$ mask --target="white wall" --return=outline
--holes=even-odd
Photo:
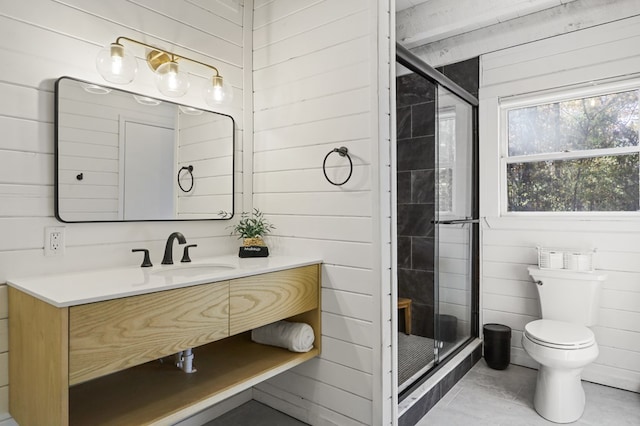
[[[16,2],[3,2],[0,8],[0,51],[4,59],[0,84],[0,219],[0,283],[4,283],[8,277],[122,265],[138,265],[141,261],[140,255],[131,253],[132,248],[150,248],[153,262],[160,262],[165,239],[173,231],[181,231],[190,243],[197,243],[199,247],[191,252],[193,257],[233,252],[237,241],[228,235],[227,222],[183,222],[76,224],[65,224],[67,249],[64,257],[43,257],[44,227],[60,225],[53,217],[54,81],[62,75],[103,83],[95,68],[95,57],[101,47],[123,35],[163,47],[215,65],[234,88],[234,105],[220,110],[233,116],[237,124],[236,209],[242,210],[243,120],[244,48],[243,7],[231,8],[220,3],[203,0],[112,0],[105,2],[86,0],[32,0]],[[7,351],[6,288],[3,284],[0,288],[0,318],[0,347],[0,418],[7,415]],[[162,99],[154,86],[150,69],[139,59],[138,80],[125,88]],[[182,102],[206,109],[198,87],[205,79],[195,75],[192,92]],[[195,74],[204,72],[193,68]]]
[[[640,392],[640,264],[637,259],[640,254],[640,216],[602,215],[596,218],[578,217],[500,216],[500,134],[498,109],[501,98],[638,73],[640,69],[640,17],[634,17],[488,54],[481,57],[480,113],[481,215],[486,217],[482,245],[482,323],[498,322],[512,327],[512,363],[535,367],[534,361],[522,350],[521,339],[524,324],[540,317],[539,303],[535,286],[525,268],[537,262],[535,246],[539,245],[557,247],[597,248],[596,267],[608,273],[602,296],[599,323],[594,329],[600,348],[599,358],[583,372],[583,379],[607,385]]]
[[[278,229],[268,241],[273,252],[290,254],[315,253],[324,259],[322,290],[323,355],[256,387],[255,398],[312,424],[363,425],[390,424],[393,408],[390,339],[391,302],[389,260],[390,235],[389,164],[389,120],[378,121],[379,114],[389,113],[389,11],[369,0],[285,1],[255,1],[254,22],[254,205],[266,213]],[[354,163],[353,176],[343,187],[332,186],[323,176],[322,163],[328,151],[346,145]],[[334,153],[327,162],[329,176],[339,182],[346,177],[348,161]]]

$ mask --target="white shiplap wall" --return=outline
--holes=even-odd
[[[0,233],[0,284],[9,277],[120,265],[136,265],[142,260],[130,252],[133,247],[145,247],[151,249],[152,261],[159,262],[166,237],[173,231],[181,231],[190,242],[199,244],[192,257],[230,253],[236,246],[235,239],[228,236],[227,222],[185,222],[66,224],[66,254],[62,257],[43,257],[44,227],[61,225],[53,218],[54,80],[64,75],[101,83],[102,79],[95,69],[95,57],[102,45],[113,42],[117,36],[124,35],[181,53],[216,66],[234,88],[234,104],[220,111],[233,116],[236,122],[236,192],[242,192],[243,111],[244,53],[244,7],[233,2],[234,8],[222,3],[203,0],[113,0],[106,2],[87,0],[32,0],[16,2],[3,2],[0,8],[0,51],[4,59],[0,79]],[[7,416],[7,332],[6,285],[0,288],[0,419]],[[125,89],[163,98],[154,86],[150,71],[140,59],[137,80]],[[192,92],[180,102],[207,109],[200,95],[203,71],[193,68]],[[239,193],[236,209],[241,210],[243,196]]]
[[[535,286],[525,269],[528,265],[537,263],[535,246],[540,245],[558,247],[597,248],[596,267],[608,273],[602,296],[599,323],[593,328],[601,350],[598,359],[584,370],[583,379],[640,393],[640,261],[640,218],[602,215],[595,218],[576,217],[500,216],[500,154],[499,99],[515,95],[558,88],[639,73],[640,66],[640,17],[633,17],[608,24],[554,37],[485,55],[481,59],[480,113],[481,175],[481,215],[486,217],[482,247],[482,323],[499,322],[513,327],[512,362],[535,367],[535,362],[522,350],[521,339],[524,324],[541,316]]]
[[[254,206],[265,212],[278,228],[268,242],[275,253],[314,253],[324,258],[322,298],[323,352],[321,356],[258,386],[254,391],[255,398],[312,424],[362,425],[389,424],[392,416],[390,334],[391,298],[390,293],[389,253],[384,254],[381,247],[390,247],[389,176],[389,120],[378,120],[379,114],[389,114],[389,10],[382,3],[363,0],[343,1],[339,0],[267,1],[255,1],[254,18]],[[322,165],[325,154],[339,146],[347,146],[354,163],[353,176],[343,187],[332,186],[323,176]],[[339,182],[346,177],[348,162],[334,153],[327,162],[329,176]],[[383,71],[378,75],[379,60]]]
[[[181,185],[185,190],[192,189],[187,192],[177,190],[178,206],[177,212],[178,217],[192,219],[200,217],[214,217],[222,210],[227,212],[231,210],[232,202],[232,195],[229,191],[233,183],[232,160],[234,146],[233,141],[233,122],[228,116],[212,114],[191,115],[180,112],[179,117],[179,127],[178,150],[177,155],[179,168],[193,166],[194,170],[191,174],[184,171],[180,174]]]
[[[125,180],[119,173],[125,168],[119,160],[122,151],[120,124],[121,117],[134,118],[166,128],[174,128],[174,108],[164,103],[142,112],[139,105],[129,93],[112,91],[109,95],[89,94],[78,84],[66,79],[58,84],[62,89],[58,102],[60,122],[58,127],[59,215],[66,221],[83,220],[117,220],[125,215],[121,209],[123,205],[119,203],[119,184]],[[173,182],[173,169],[167,171],[169,180]],[[76,177],[81,172],[84,177],[80,182]]]

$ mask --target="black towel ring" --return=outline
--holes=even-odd
[[[178,185],[183,192],[189,192],[193,189],[194,183],[193,169],[194,169],[192,165],[188,165],[190,166],[184,166],[179,170],[177,178]],[[191,179],[191,184],[189,188],[185,190],[182,185],[180,179],[180,175],[183,170],[187,170],[187,173],[190,175]]]
[[[351,178],[353,170],[353,163],[348,153],[348,149],[344,146],[339,148],[335,148],[328,153],[325,157],[323,163],[323,172],[326,179],[332,184],[338,186],[344,185],[347,181]],[[326,162],[328,157],[336,151],[342,158],[346,156],[348,160],[350,165],[350,169],[349,174],[346,179],[342,182],[338,183],[332,181],[328,176],[326,170]]]

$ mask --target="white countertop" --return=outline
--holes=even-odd
[[[145,268],[132,266],[127,267],[19,278],[9,278],[7,284],[57,307],[65,307],[172,289],[207,283],[227,280],[315,264],[322,263],[320,259],[273,255],[265,258],[240,258],[236,255],[227,255],[194,261],[190,263],[177,262],[172,265],[159,265]]]

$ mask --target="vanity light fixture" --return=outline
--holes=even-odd
[[[106,88],[95,84],[89,83],[80,82],[80,86],[87,92],[89,93],[101,95],[110,93],[111,89]]]
[[[133,97],[139,104],[147,106],[156,106],[161,104],[160,100],[144,96],[138,95],[133,95]]]
[[[206,102],[212,106],[231,102],[233,95],[232,87],[224,80],[216,67],[187,57],[175,54],[127,37],[119,36],[115,42],[103,48],[98,54],[96,61],[97,70],[105,80],[118,84],[127,84],[133,81],[137,72],[137,62],[135,56],[128,52],[122,42],[124,41],[142,46],[148,49],[146,56],[147,65],[156,73],[156,85],[162,94],[169,97],[179,97],[185,95],[190,87],[189,74],[181,70],[179,61],[188,61],[208,68],[214,72],[209,84],[206,84],[203,95]]]
[[[203,110],[187,106],[182,105],[178,105],[179,109],[185,114],[190,115],[200,115],[204,112]]]

